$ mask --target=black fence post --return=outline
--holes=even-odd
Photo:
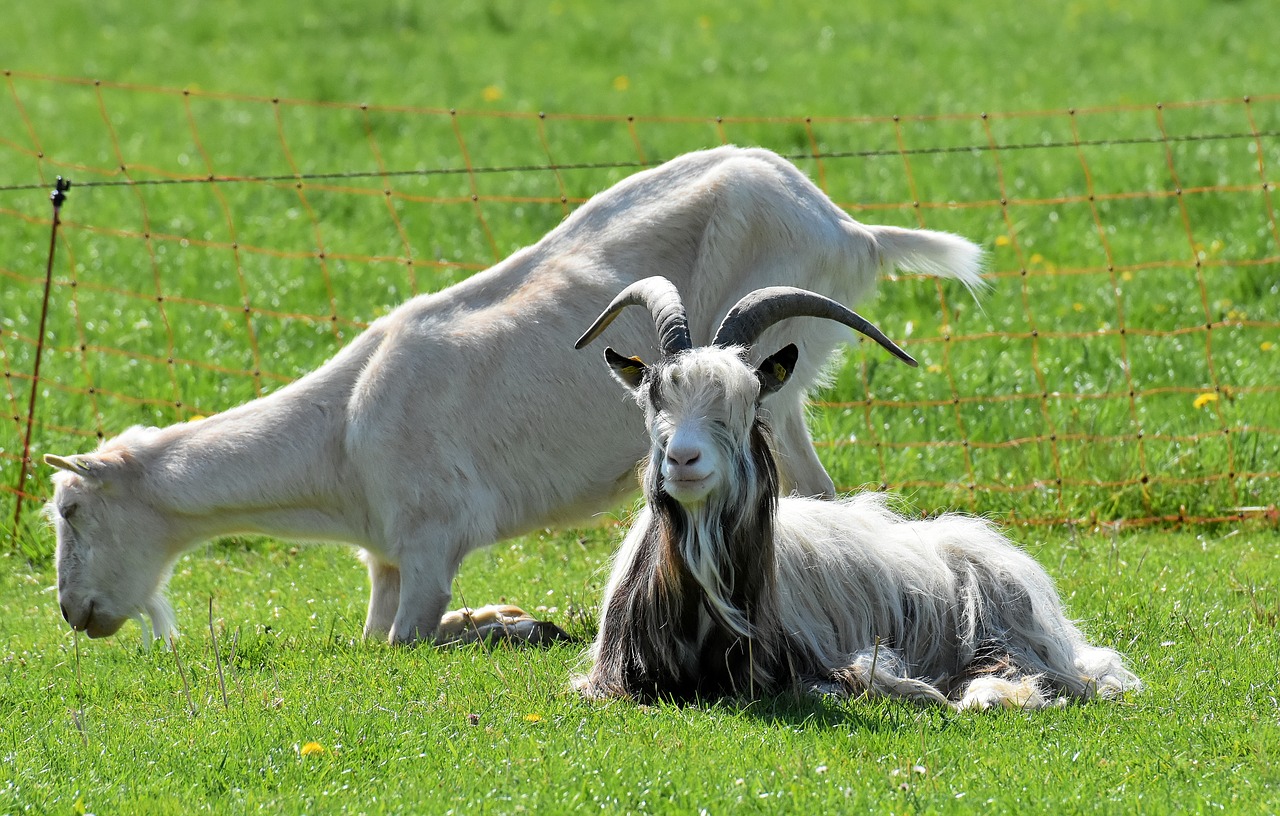
[[[40,371],[44,345],[49,303],[53,277],[53,266],[61,209],[71,185],[70,181],[58,175],[54,189],[50,195],[53,210],[42,305],[35,352],[25,434],[18,478],[13,526],[13,547],[17,549],[24,500],[27,496],[26,483],[30,473],[30,449],[35,419],[35,412],[40,383]]]

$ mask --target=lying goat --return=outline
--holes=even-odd
[[[867,294],[881,270],[895,267],[977,283],[978,248],[963,239],[939,232],[859,225],[793,166],[769,151],[726,147],[681,157],[631,177],[591,199],[536,244],[442,292],[415,298],[376,322],[320,369],[269,396],[198,422],[159,428],[133,427],[87,455],[44,457],[60,471],[48,513],[57,528],[58,599],[67,622],[94,637],[111,635],[129,618],[148,612],[155,637],[168,638],[175,621],[162,587],[178,556],[213,536],[242,533],[349,543],[361,549],[372,584],[364,635],[405,642],[432,637],[450,598],[451,583],[465,554],[497,540],[584,518],[633,492],[635,465],[644,453],[640,412],[618,400],[609,376],[568,348],[599,302],[655,269],[667,269],[702,314],[720,314],[744,294],[763,285],[790,281],[849,301]],[[793,329],[807,360],[775,404],[776,444],[785,489],[807,495],[832,495],[835,489],[813,450],[802,412],[807,389],[816,385],[823,362],[848,333],[837,326],[813,324]],[[655,350],[647,320],[622,320],[617,335],[638,349]],[[692,335],[709,340],[715,326],[695,322]]]
[[[790,344],[755,367],[748,363],[749,349],[768,327],[783,319],[804,316],[827,318],[876,334],[862,318],[835,302],[807,291],[778,286],[750,294],[729,312],[709,347],[693,347],[676,287],[660,277],[626,287],[577,344],[579,348],[594,339],[628,305],[648,306],[664,346],[655,365],[605,349],[607,363],[645,411],[651,448],[642,484],[647,502],[619,550],[606,591],[589,674],[577,684],[588,697],[753,695],[790,688],[873,693],[966,708],[1000,706],[1042,707],[1069,698],[1112,697],[1141,685],[1113,650],[1091,646],[1065,614],[1050,578],[1040,566],[983,520],[956,515],[914,521],[891,513],[882,494],[865,494],[838,503],[777,495],[778,477],[760,402],[790,379],[797,364],[797,348]],[[915,363],[884,339],[882,345]]]
[[[573,639],[562,629],[551,623],[535,619],[521,608],[510,605],[491,605],[475,609],[464,607],[458,610],[448,612],[442,617],[435,636],[435,642],[439,645],[482,643],[512,643],[518,645],[537,646],[560,642],[569,642]]]

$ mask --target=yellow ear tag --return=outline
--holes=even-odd
[[[785,381],[788,375],[786,368],[781,364],[775,362],[773,374],[776,380],[781,383]]]
[[[622,370],[626,375],[635,375],[644,370],[645,365],[640,357],[636,356],[626,358],[636,364],[634,365],[625,366]]]

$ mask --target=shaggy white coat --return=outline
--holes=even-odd
[[[787,687],[851,693],[864,691],[963,708],[1038,707],[1094,696],[1112,698],[1142,685],[1114,650],[1089,644],[1078,626],[1068,618],[1046,570],[986,521],[954,513],[920,521],[892,512],[887,495],[869,492],[836,502],[797,497],[778,498],[769,487],[766,438],[758,411],[762,382],[740,348],[697,348],[668,357],[647,368],[641,383],[625,383],[646,412],[651,450],[644,482],[646,502],[618,552],[603,600],[599,635],[591,651],[592,669],[576,684],[590,697],[750,693]]]
[[[60,470],[48,513],[57,530],[58,601],[68,622],[93,636],[110,635],[129,618],[147,612],[156,638],[169,636],[174,622],[162,588],[179,554],[214,536],[248,532],[358,546],[372,582],[364,635],[405,642],[431,636],[448,604],[453,577],[466,553],[500,539],[584,518],[634,491],[634,466],[645,453],[641,413],[618,397],[607,372],[572,348],[578,332],[621,287],[658,272],[674,280],[701,318],[690,325],[695,342],[706,342],[716,327],[711,321],[753,288],[782,283],[801,285],[852,303],[866,295],[883,269],[897,268],[958,279],[968,287],[978,285],[979,249],[947,233],[860,225],[843,212],[790,163],[765,150],[725,147],[689,154],[629,178],[591,199],[540,241],[454,287],[409,301],[373,324],[323,367],[278,392],[201,421],[162,428],[131,428],[90,454],[45,459]],[[843,327],[809,321],[783,330],[801,346],[806,363],[774,406],[776,443],[786,488],[807,495],[832,495],[835,489],[812,448],[802,404],[830,353],[849,336]],[[622,317],[610,331],[642,356],[657,352],[652,324],[636,315]]]

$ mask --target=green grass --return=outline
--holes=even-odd
[[[1035,527],[1018,533],[1055,577],[1094,637],[1127,653],[1150,689],[1120,705],[1088,705],[1034,715],[954,716],[885,702],[786,700],[689,708],[586,705],[567,690],[580,653],[399,650],[358,643],[366,591],[364,571],[343,550],[236,541],[205,546],[182,560],[173,583],[193,712],[172,654],[139,652],[131,635],[76,645],[56,615],[51,535],[37,515],[49,473],[35,469],[20,528],[12,530],[48,239],[47,189],[59,173],[77,182],[64,212],[33,440],[34,453],[84,450],[133,423],[165,424],[236,405],[313,370],[368,322],[411,295],[447,286],[547,232],[577,203],[631,173],[633,165],[732,140],[798,156],[797,164],[861,221],[954,230],[985,246],[992,289],[979,303],[928,280],[889,281],[863,311],[922,360],[916,371],[854,349],[814,409],[812,426],[826,465],[842,488],[891,483],[923,509],[962,508],[1018,523],[1078,518],[1077,530],[1160,516],[1218,517],[1239,506],[1274,506],[1280,446],[1280,245],[1274,213],[1280,138],[1178,139],[1280,130],[1279,60],[1265,0],[943,4],[752,3],[532,4],[210,4],[32,3],[6,21],[0,108],[0,550],[0,812],[403,811],[956,812],[1276,812],[1278,535],[1258,522],[1106,536]],[[458,582],[459,598],[475,605],[506,597],[588,634],[617,529],[549,532],[471,556]],[[596,168],[313,180],[127,187],[92,182],[188,177],[457,168],[596,163]],[[207,625],[210,596],[227,678],[224,707]]]
[[[1078,3],[1051,14],[1008,2],[965,15],[938,5],[861,11],[853,21],[838,4],[803,15],[769,5],[609,12],[556,3],[536,15],[520,4],[490,3],[430,17],[403,3],[354,25],[345,9],[277,7],[162,14],[140,27],[111,3],[84,8],[80,25],[49,25],[43,9],[15,22],[45,47],[14,53],[0,104],[0,187],[75,178],[59,248],[34,438],[35,452],[81,450],[133,423],[164,424],[232,406],[314,369],[370,320],[413,294],[451,284],[546,233],[570,208],[646,163],[727,140],[767,145],[796,159],[835,199],[862,220],[954,230],[987,248],[992,291],[976,306],[963,294],[921,279],[892,282],[864,310],[925,363],[918,372],[856,350],[816,407],[812,426],[840,488],[885,484],[909,490],[926,508],[960,507],[1015,521],[1227,517],[1236,507],[1269,505],[1280,452],[1280,365],[1275,192],[1261,189],[1280,159],[1280,136],[1171,140],[1277,130],[1280,105],[1265,82],[1271,51],[1255,55],[1257,3],[1187,4],[1180,15],[1155,4]],[[0,191],[0,239],[15,250],[0,262],[0,361],[8,375],[0,393],[0,525],[13,518],[40,308],[48,207],[43,189]],[[132,187],[87,185],[128,180],[377,170],[378,166],[426,174],[355,178]],[[1127,66],[1151,61],[1178,40],[1177,70],[1117,75],[1106,56],[1122,48]],[[483,168],[600,162],[600,168],[438,175],[470,164]],[[25,523],[17,533],[28,555],[47,552],[39,527]],[[1208,44],[1230,33],[1240,63],[1217,63]],[[1008,26],[997,55],[975,44]],[[47,489],[42,472],[24,487],[39,498]],[[102,86],[35,75],[105,79]],[[1196,409],[1202,392],[1221,399]]]
[[[1030,714],[958,715],[891,702],[790,699],[690,707],[586,703],[569,691],[568,677],[581,666],[578,646],[543,651],[398,649],[359,642],[366,580],[359,565],[338,548],[295,549],[235,541],[203,548],[181,560],[171,586],[184,635],[177,654],[139,651],[132,624],[110,642],[76,642],[60,623],[49,592],[53,572],[7,564],[0,584],[2,713],[0,811],[69,811],[80,801],[88,812],[293,811],[324,812],[562,812],[574,810],[617,812],[971,812],[1271,812],[1277,804],[1280,590],[1275,533],[1250,531],[1026,536],[1025,543],[1055,574],[1073,612],[1098,641],[1120,646],[1149,687],[1120,704],[1097,703]],[[582,632],[584,624],[569,611],[598,596],[614,532],[606,529],[517,541],[477,554],[465,564],[456,589],[469,600],[509,598]],[[212,596],[219,660],[210,637],[208,603]],[[314,740],[326,753],[302,756],[299,748]],[[217,671],[221,662],[229,701],[224,706]]]

